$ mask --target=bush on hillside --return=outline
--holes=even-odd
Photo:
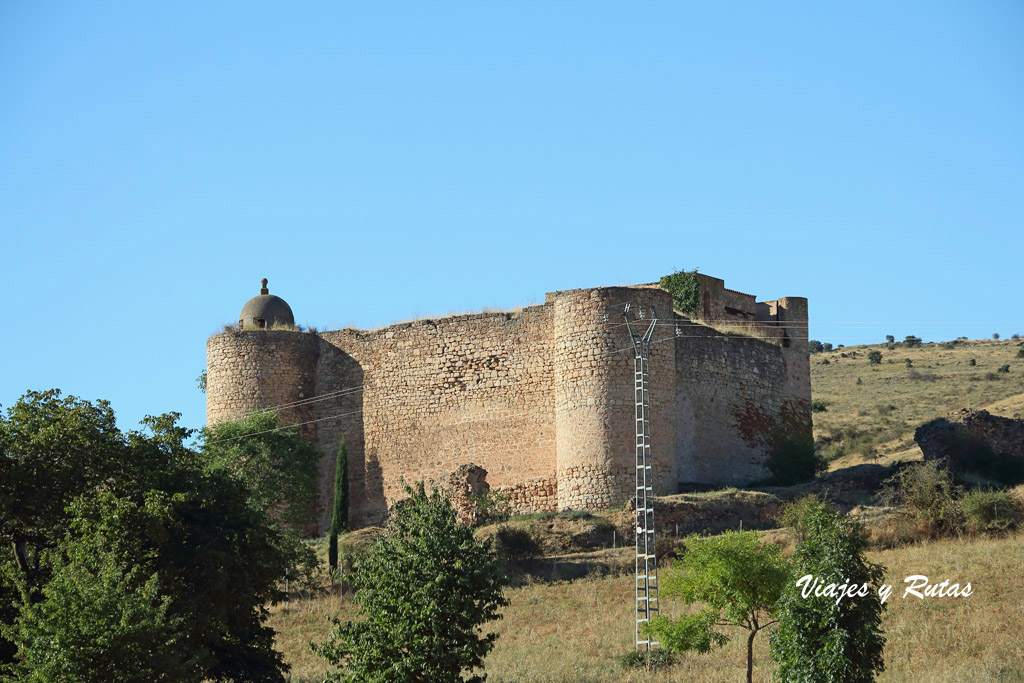
[[[1008,531],[1017,528],[1024,517],[1024,513],[1019,502],[1010,491],[988,490],[975,490],[965,493],[959,502],[967,528],[971,531],[980,533]]]

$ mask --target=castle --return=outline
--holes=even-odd
[[[242,310],[238,330],[212,336],[207,343],[207,420],[209,424],[276,407],[281,423],[294,426],[323,453],[318,481],[317,527],[327,529],[337,449],[342,436],[347,444],[352,524],[359,526],[381,521],[393,501],[404,496],[401,481],[438,480],[467,462],[486,468],[491,489],[506,495],[515,513],[603,508],[624,503],[634,492],[634,389],[632,345],[621,311],[628,301],[633,312],[660,313],[650,348],[651,433],[656,495],[672,494],[689,484],[745,484],[767,477],[766,461],[780,439],[810,435],[810,390],[806,299],[794,297],[758,303],[752,295],[726,289],[722,280],[698,274],[698,309],[690,318],[673,311],[672,294],[654,285],[581,289],[547,293],[544,303],[512,312],[461,315],[403,323],[372,331],[346,329],[317,333],[272,329],[295,325],[291,307],[264,287]]]

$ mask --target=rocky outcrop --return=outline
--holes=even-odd
[[[993,415],[983,410],[960,409],[945,417],[934,420],[918,428],[915,433],[915,440],[921,449],[926,460],[947,460],[953,470],[974,474],[1007,484],[1019,483],[1024,477],[1024,420],[1017,420]]]

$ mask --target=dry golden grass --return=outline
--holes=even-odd
[[[719,321],[707,322],[697,321],[725,335],[749,337],[759,339],[766,341],[775,342],[776,338],[772,333],[772,328],[763,324],[759,324],[755,322],[737,322]]]
[[[885,654],[887,669],[879,681],[1024,681],[1024,573],[1024,534],[1005,537],[943,540],[869,553],[870,558],[887,566],[886,582],[895,586],[882,622],[888,639]],[[507,591],[511,603],[493,629],[501,635],[486,662],[489,680],[510,682],[551,681],[741,681],[745,673],[745,642],[738,632],[726,647],[707,655],[690,655],[667,671],[655,673],[622,670],[617,658],[632,647],[632,577],[628,574],[562,583],[529,585]],[[292,601],[287,613],[282,605],[274,608],[271,624],[279,630],[278,644],[293,667],[293,681],[318,681],[328,668],[308,650],[309,641],[324,639],[330,627],[328,617],[351,618],[355,613],[352,603],[332,596]],[[904,576],[921,573],[936,581],[971,582],[975,593],[966,598],[901,599]],[[755,677],[758,682],[771,680],[768,641],[763,633],[755,640]],[[666,613],[677,614],[680,607],[666,603]]]
[[[893,460],[919,458],[920,454],[913,442],[914,429],[924,423],[959,408],[983,408],[1010,417],[1024,410],[1024,359],[1016,357],[1020,342],[1016,340],[959,342],[955,345],[931,343],[912,348],[898,347],[890,351],[884,344],[848,347],[811,356],[812,398],[828,402],[827,411],[813,413],[815,439],[820,440],[843,433],[838,442],[845,458],[833,464],[833,468],[868,462],[887,463]],[[866,354],[874,349],[884,354],[881,365],[870,365]],[[997,368],[1009,364],[1010,373],[999,373]],[[913,368],[906,368],[906,358],[911,360]],[[852,435],[867,435],[860,439]]]
[[[1024,533],[1009,536],[938,540],[868,553],[871,559],[887,566],[887,582],[895,586],[882,622],[888,639],[885,655],[887,669],[879,681],[1024,681]],[[984,408],[1009,417],[1024,410],[1024,359],[1016,358],[1018,341],[970,341],[953,347],[934,344],[888,350],[884,345],[851,347],[811,357],[814,398],[828,401],[828,411],[814,414],[816,438],[840,432],[872,434],[832,464],[834,468],[866,462],[882,463],[921,456],[911,440],[915,427],[960,407]],[[561,681],[741,681],[745,675],[745,642],[739,633],[723,648],[708,655],[689,655],[669,670],[658,672],[622,670],[617,659],[632,648],[633,577],[629,573],[558,583],[532,583],[507,590],[511,604],[492,629],[501,635],[486,663],[489,680],[502,682]],[[322,641],[330,629],[329,617],[348,619],[356,615],[355,606],[345,598],[322,595],[273,608],[271,623],[278,631],[278,645],[293,668],[293,681],[317,681],[328,671],[326,665],[308,650],[310,641]],[[923,573],[936,581],[971,582],[975,593],[967,598],[901,599],[904,576]],[[771,671],[766,633],[756,638],[754,681],[770,681]],[[796,540],[788,529],[765,531],[766,540],[791,551]],[[858,513],[873,527],[883,528],[887,511],[868,507]],[[875,348],[883,353],[882,365],[870,366],[865,355]],[[680,606],[668,603],[662,607],[667,614],[678,614]],[[986,379],[1004,364],[1010,364],[1010,372]],[[723,492],[690,495],[712,499]],[[917,377],[906,367],[905,358],[910,358]],[[1014,492],[1024,500],[1024,486]],[[628,560],[629,549],[619,551]]]

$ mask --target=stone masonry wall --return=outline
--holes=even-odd
[[[685,335],[676,340],[676,448],[679,482],[684,483],[710,483],[745,484],[765,478],[770,474],[765,466],[765,448],[749,444],[742,429],[742,417],[750,406],[778,419],[785,403],[801,397],[791,395],[784,350],[781,345],[753,337],[725,334],[703,327],[684,327]],[[810,392],[808,385],[806,398],[809,403]]]
[[[793,298],[751,305],[752,296],[725,290],[720,279],[701,280],[716,288],[711,314],[723,314],[723,300],[735,294],[768,330],[769,341],[719,332],[672,313],[670,294],[654,287],[614,287],[549,293],[544,304],[512,313],[469,315],[400,324],[374,331],[340,330],[317,334],[259,330],[217,335],[207,341],[207,419],[210,424],[279,405],[281,424],[299,424],[302,435],[317,444],[322,456],[315,513],[320,531],[327,529],[339,442],[345,441],[348,459],[352,525],[361,526],[381,521],[394,501],[405,497],[401,482],[423,480],[441,484],[445,476],[468,462],[484,468],[493,491],[507,496],[515,513],[600,508],[620,504],[635,496],[634,374],[632,345],[621,311],[629,300],[637,327],[644,331],[655,307],[661,320],[654,331],[650,366],[655,494],[675,494],[679,482],[743,484],[766,476],[764,447],[745,440],[740,417],[751,406],[771,416],[810,396],[805,299]]]
[[[551,478],[556,470],[551,355],[551,307],[537,306],[511,314],[481,314],[401,324],[370,333],[345,330],[321,334],[324,341],[356,364],[362,377],[360,397],[359,421],[353,420],[347,438],[354,444],[349,456],[354,519],[366,524],[381,519],[393,501],[404,496],[401,481],[436,481],[468,461],[487,469],[489,483],[496,488],[515,485],[529,478]],[[317,375],[318,393],[346,385],[331,363],[322,363]],[[330,458],[333,435],[322,438],[326,461]],[[522,500],[523,510],[534,510],[547,502]],[[324,474],[325,496],[332,480]]]

